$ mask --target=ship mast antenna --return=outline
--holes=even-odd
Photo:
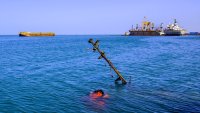
[[[87,41],[93,45],[93,50],[94,52],[97,51],[101,54],[100,55],[98,59],[99,59],[103,58],[109,65],[114,71],[118,76],[118,78],[114,81],[116,82],[121,80],[122,82],[122,84],[126,84],[127,82],[126,81],[120,73],[114,66],[110,60],[109,61],[105,54],[105,52],[101,51],[99,48],[99,40],[96,40],[96,42],[93,42],[93,39],[90,39]]]

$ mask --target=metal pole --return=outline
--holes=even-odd
[[[104,52],[99,49],[99,40],[97,40],[94,44],[93,39],[89,39],[89,41],[88,42],[92,44],[94,48],[93,49],[95,52],[97,50],[100,54],[101,55],[98,59],[104,58],[109,65],[115,72],[118,76],[118,78],[114,81],[116,82],[120,80],[122,81],[122,84],[126,84],[127,82],[126,81],[120,73],[114,66],[111,61],[107,59]]]

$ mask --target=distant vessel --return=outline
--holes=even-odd
[[[186,30],[180,27],[177,23],[176,19],[175,19],[173,24],[171,24],[167,25],[167,27],[164,31],[165,35],[168,36],[181,36],[186,34]]]
[[[155,24],[149,21],[146,21],[146,20],[142,22],[142,27],[138,27],[140,26],[137,24],[135,30],[132,25],[132,29],[128,31],[130,32],[125,32],[126,37],[127,35],[132,36],[159,36],[164,35],[163,29],[162,24],[163,26],[162,22],[159,28],[155,28],[154,25]],[[147,18],[145,17],[144,17],[145,19]]]
[[[55,33],[51,32],[20,32],[19,35],[20,36],[30,37],[35,36],[55,36]]]

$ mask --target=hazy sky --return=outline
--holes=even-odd
[[[180,25],[189,31],[200,31],[200,0],[0,0],[0,34],[17,34],[21,31],[40,31],[44,32],[49,31],[55,32],[57,34],[122,34],[130,29],[132,24],[134,26],[142,21],[145,15],[148,19],[158,25],[163,21],[165,27],[170,22],[172,23],[174,18],[176,18]]]

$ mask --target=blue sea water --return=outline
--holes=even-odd
[[[131,37],[102,35],[92,36],[77,36],[70,35],[66,36],[44,37],[29,37],[7,36],[0,36],[0,112],[6,113],[21,112],[48,112],[71,113],[77,113],[81,112],[85,113],[100,112],[118,113],[133,112],[141,113],[146,112],[200,112],[200,37],[196,36],[172,37]],[[92,51],[92,46],[88,42],[89,38],[100,40],[100,48],[105,52],[108,57],[129,83],[126,85],[115,84],[114,81],[117,77],[113,71],[112,72],[104,60],[98,60],[99,54]],[[94,100],[89,98],[89,93],[97,89],[103,89],[110,97]]]

